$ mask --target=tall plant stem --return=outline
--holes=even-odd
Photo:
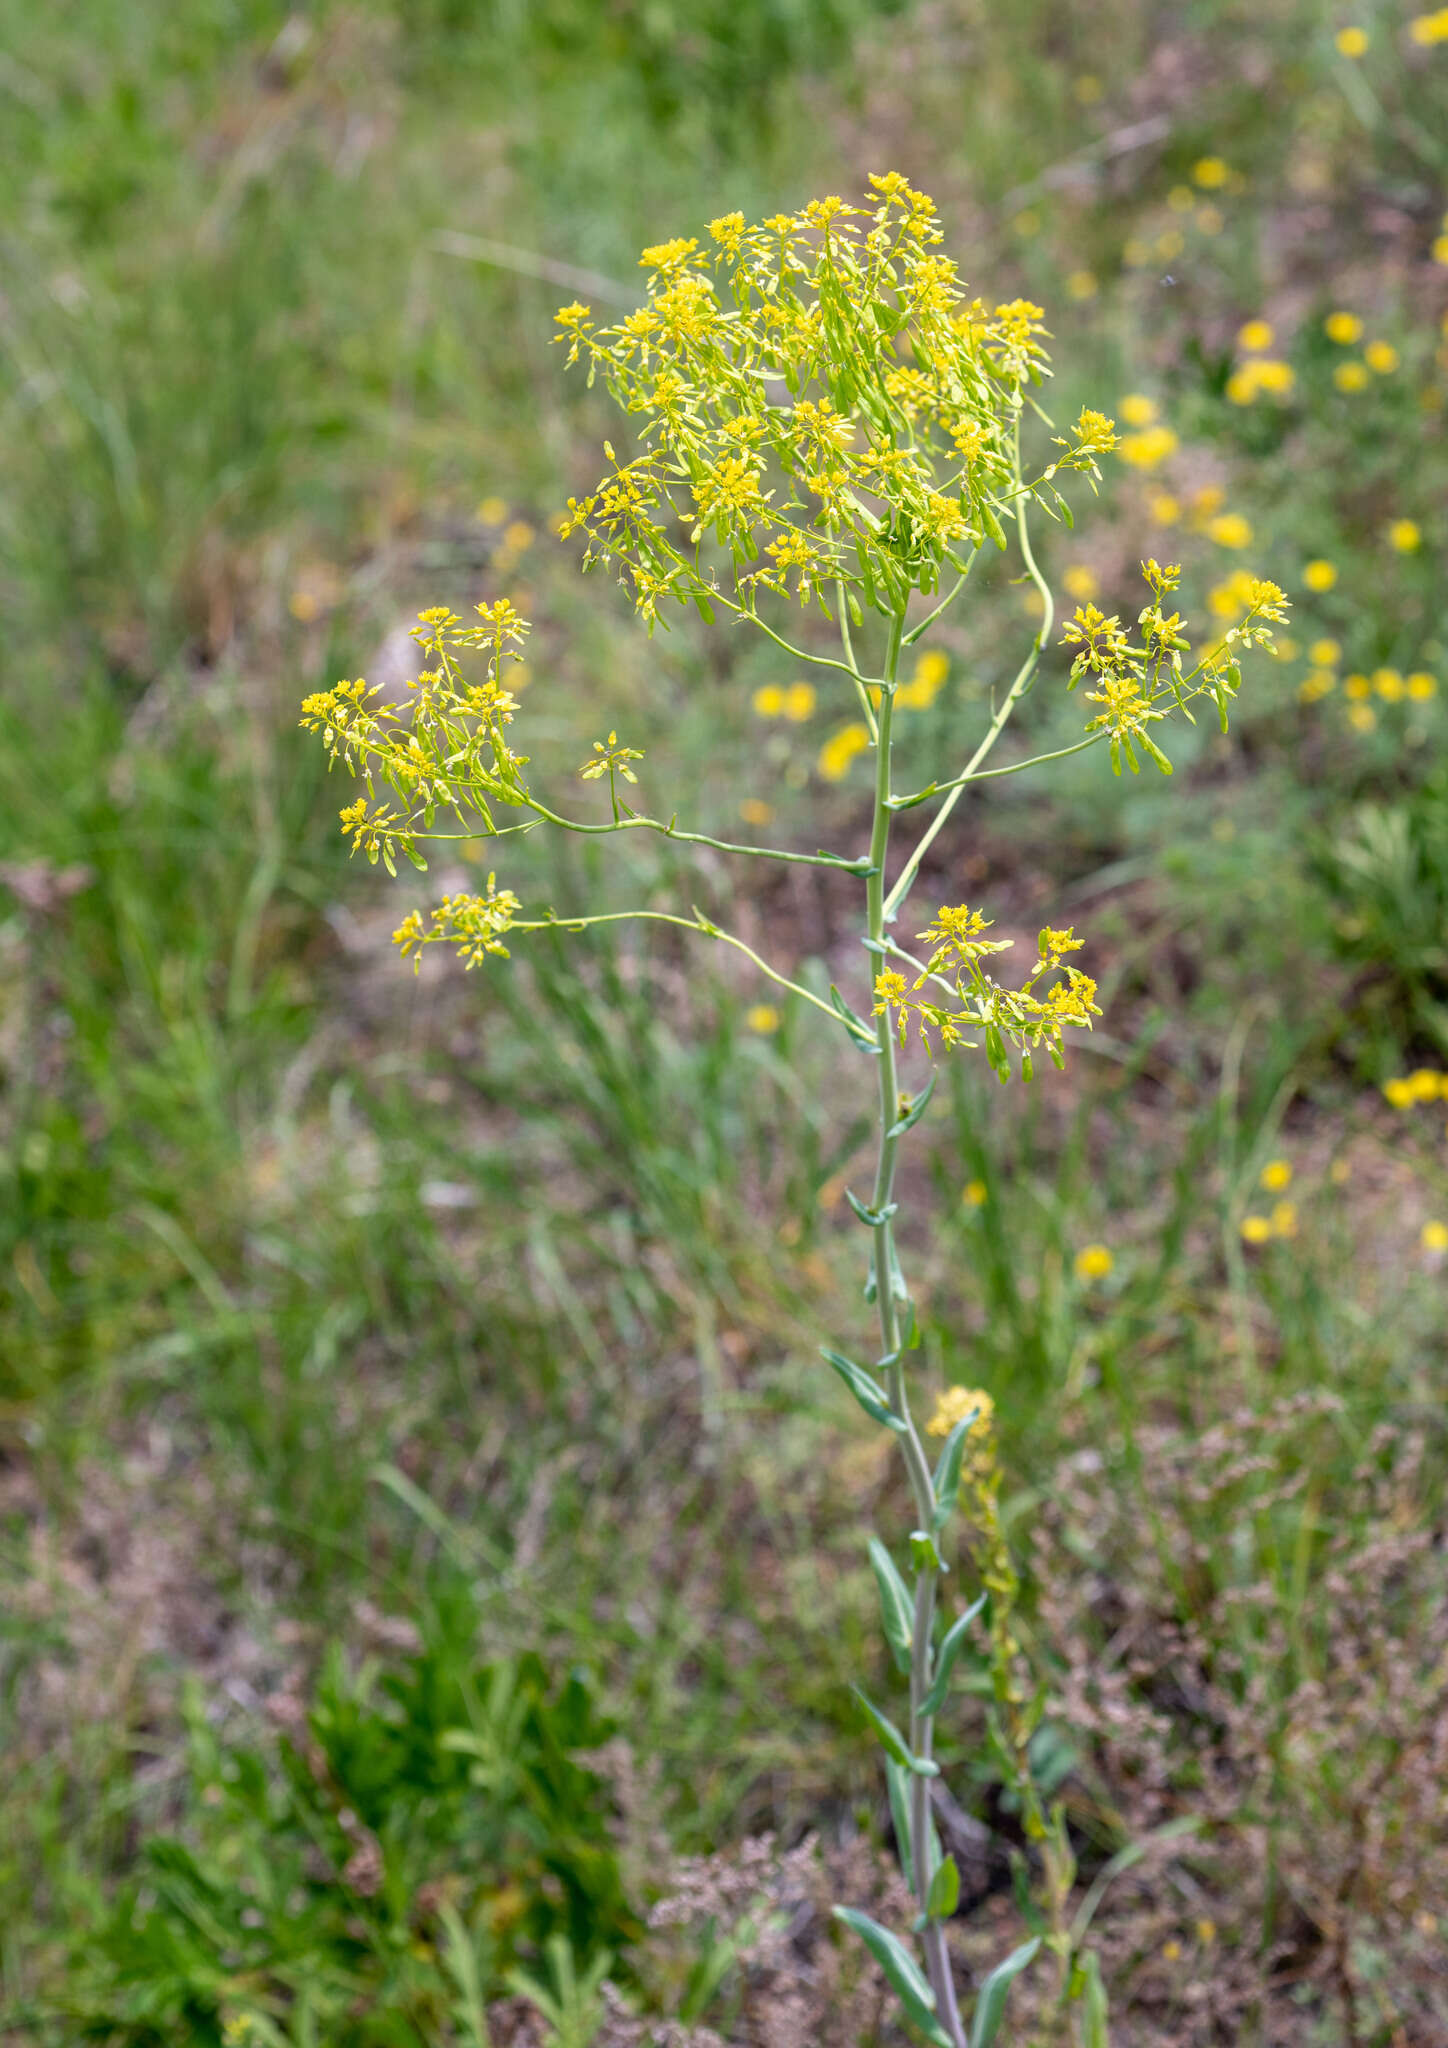
[[[912,1332],[913,1312],[898,1261],[890,1210],[899,1138],[890,1134],[901,1116],[893,1012],[886,1005],[877,1019],[879,1102],[878,1154],[872,1208],[880,1220],[874,1227],[872,1273],[891,1408],[905,1425],[900,1440],[909,1475],[919,1529],[929,1532],[935,1503],[930,1468],[907,1398],[904,1356]],[[878,713],[874,807],[866,889],[867,931],[873,962],[885,939],[885,868],[891,820],[891,755],[894,688],[904,632],[904,607],[893,621],[886,666],[886,683]],[[921,1709],[932,1678],[932,1637],[938,1570],[926,1558],[916,1574],[910,1672],[910,1746],[917,1759],[930,1760],[933,1743],[933,1717]],[[942,1921],[929,1920],[923,1934],[927,1970],[941,2021],[959,2048],[966,2048]],[[910,1850],[914,1893],[923,1912],[931,1880],[929,1778],[912,1772],[910,1783]]]

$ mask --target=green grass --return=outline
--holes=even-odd
[[[1240,1977],[1261,1943],[1290,1942],[1299,2039],[1378,2038],[1433,2011],[1409,1898],[1388,1914],[1354,1865],[1350,1940],[1309,1883],[1313,1830],[1335,1845],[1356,1743],[1325,1589],[1442,1519],[1438,1276],[1417,1231],[1448,1202],[1431,1111],[1410,1147],[1375,1086],[1445,1048],[1443,702],[1372,695],[1373,730],[1350,723],[1341,676],[1448,671],[1441,625],[1445,272],[1426,257],[1445,198],[1433,116],[1443,65],[1381,18],[1366,65],[1346,70],[1316,9],[1207,7],[1182,26],[1140,5],[994,18],[972,8],[619,8],[329,7],[298,28],[272,5],[3,11],[0,591],[5,595],[0,922],[0,1708],[13,1767],[0,1798],[0,2034],[67,2040],[44,2015],[150,1829],[200,1824],[183,1789],[182,1681],[267,1749],[255,1702],[359,1633],[358,1606],[421,1613],[444,1567],[480,1588],[491,1651],[584,1664],[644,1763],[658,1820],[679,1850],[709,1850],[758,1826],[884,1829],[879,1787],[844,1682],[877,1652],[859,1527],[885,1481],[809,1361],[822,1321],[846,1341],[858,1259],[838,1199],[863,1137],[802,1017],[748,1032],[724,967],[639,938],[538,953],[489,978],[401,972],[386,944],[403,896],[345,860],[331,823],[342,797],[293,723],[302,691],[372,667],[381,640],[421,604],[512,588],[539,624],[527,706],[541,756],[625,721],[683,811],[732,836],[744,796],[810,806],[800,843],[847,840],[859,799],[814,772],[839,706],[796,728],[748,708],[785,661],[687,628],[647,643],[603,579],[582,586],[547,524],[613,427],[548,343],[553,288],[443,249],[448,230],[630,280],[638,246],[734,206],[765,212],[895,159],[932,191],[980,289],[1046,301],[1063,369],[1052,410],[1153,395],[1184,444],[1157,474],[1119,469],[1097,517],[1044,543],[1051,574],[1090,568],[1109,608],[1128,606],[1140,553],[1182,554],[1191,612],[1243,561],[1277,577],[1299,602],[1298,642],[1341,641],[1336,690],[1304,704],[1300,657],[1245,702],[1230,741],[1197,732],[1175,754],[1179,789],[1112,781],[1091,755],[1051,786],[993,785],[938,873],[942,896],[985,896],[1010,928],[1073,916],[1106,966],[1102,1032],[1025,1112],[970,1074],[943,1088],[913,1204],[928,1293],[926,1370],[995,1394],[1022,1554],[1046,1516],[1062,1588],[1030,1621],[1045,1669],[1108,1651],[1112,1600],[1085,1597],[1091,1570],[1156,1629],[1184,1629],[1222,1701],[1266,1698],[1276,1890],[1240,1890],[1229,1824],[1193,1871]],[[945,638],[953,682],[913,727],[923,781],[954,752],[1031,625],[1002,575]],[[1088,1865],[1149,1820],[1112,1736],[1082,1724],[1069,1793]],[[1309,1392],[1342,1405],[1299,1435],[1269,1418],[1270,1458],[1198,1498],[1179,1464],[1195,1437]],[[750,908],[807,978],[854,973],[841,896],[791,881]],[[1150,1972],[1162,1886],[1120,1906],[1115,1992],[1143,2040],[1185,2038]],[[505,878],[535,902],[626,892],[616,866],[526,843]],[[1283,408],[1226,399],[1239,322],[1266,312],[1297,381]],[[1342,394],[1321,317],[1344,303],[1400,351],[1401,368]],[[631,846],[632,886],[716,906],[728,877]],[[1293,1161],[1298,1235],[1243,1248],[1268,1158]],[[1056,662],[1027,705],[1032,745],[1063,745],[1081,726]],[[1255,530],[1241,555],[1192,529],[1191,492],[1214,483]],[[1003,1832],[969,1703],[954,1730],[958,1786]],[[1051,166],[1159,112],[1162,134],[1058,181]],[[1243,181],[1176,213],[1167,198],[1211,154]],[[1426,1582],[1382,1577],[1399,1635],[1432,1610]],[[1321,1696],[1346,1750],[1314,1778],[1306,1742]],[[1414,1812],[1391,1823],[1431,1876],[1441,1825]],[[1166,1770],[1175,1812],[1203,1796],[1186,1740]],[[521,549],[476,508],[494,496],[535,531]],[[1106,1281],[1077,1279],[1076,1252],[1097,1240],[1115,1255]],[[1333,592],[1301,589],[1312,557],[1339,566]],[[1385,544],[1397,517],[1422,526],[1416,554]],[[1163,529],[1147,501],[1166,487],[1187,510]],[[1246,1990],[1232,2023],[1276,2039]]]

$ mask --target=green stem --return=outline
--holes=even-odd
[[[820,852],[810,854],[782,849],[758,847],[723,841],[710,835],[678,829],[672,820],[667,822],[640,815],[632,815],[601,824],[593,824],[572,820],[554,812],[528,793],[523,800],[538,817],[564,830],[583,835],[603,835],[634,829],[654,831],[680,843],[704,845],[725,853],[777,860],[782,862],[836,868],[854,874],[865,874],[868,861]]]
[[[908,1403],[903,1356],[914,1316],[897,1260],[890,1207],[899,1139],[889,1135],[900,1114],[893,1011],[886,1004],[877,1019],[879,1103],[879,1140],[872,1206],[882,1220],[873,1227],[872,1276],[891,1408],[906,1425],[900,1439],[920,1528],[930,1529],[934,1500],[930,1467]],[[891,819],[891,742],[894,688],[904,631],[904,607],[893,621],[887,661],[887,684],[879,710],[874,808],[866,889],[867,935],[876,948],[884,943],[886,914],[884,876]],[[916,1578],[910,1678],[910,1745],[917,1757],[929,1759],[933,1744],[933,1719],[920,1706],[932,1680],[932,1638],[937,1572],[923,1564]],[[928,1921],[923,1936],[926,1965],[941,2021],[959,2048],[966,2048],[942,1922]],[[910,1788],[910,1824],[913,1889],[922,1910],[929,1890],[931,1830],[928,1777],[913,1773]]]

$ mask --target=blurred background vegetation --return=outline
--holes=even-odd
[[[732,2043],[887,2040],[799,1872],[746,1845],[763,1831],[886,1886],[889,1823],[844,1678],[878,1653],[860,1529],[894,1479],[810,1362],[821,1316],[843,1337],[859,1277],[841,1192],[864,1142],[828,1047],[701,956],[646,937],[542,947],[487,977],[399,971],[387,942],[404,900],[346,857],[298,697],[343,675],[398,676],[417,608],[508,592],[537,623],[525,711],[540,759],[626,721],[660,801],[731,837],[777,812],[802,846],[850,841],[866,799],[832,739],[848,717],[771,650],[687,625],[649,642],[605,580],[583,585],[551,521],[595,467],[608,412],[549,348],[556,303],[633,294],[637,248],[734,208],[764,214],[896,166],[935,196],[973,287],[1046,305],[1064,415],[1098,404],[1132,432],[1098,508],[1042,543],[1058,591],[1134,610],[1140,556],[1180,559],[1197,621],[1230,620],[1242,568],[1275,577],[1297,606],[1290,640],[1226,738],[1197,730],[1174,780],[1114,783],[1096,755],[982,798],[943,845],[924,898],[984,900],[1007,931],[1075,920],[1107,992],[1096,1040],[1025,1102],[953,1072],[928,1132],[927,1373],[988,1387],[999,1406],[1031,1651],[1054,1694],[1037,1765],[1067,1804],[1086,1886],[1150,1836],[1097,1909],[1121,2041],[1448,2042],[1443,1289],[1448,1237],[1448,799],[1443,561],[1448,537],[1448,17],[1280,0],[988,7],[980,0],[354,0],[292,12],[270,0],[0,0],[0,583],[5,615],[0,841],[0,2037],[7,2041],[386,2043],[642,2040],[624,2008],[713,2024]],[[526,900],[728,901],[777,958],[858,980],[845,895],[806,869],[761,881],[630,845],[625,857],[523,843],[505,878]],[[1007,564],[946,632],[910,715],[924,781],[956,753],[1035,626]],[[957,1928],[967,1957],[1013,1928],[1014,1817],[981,1763],[978,1703],[966,1696],[943,1746],[976,1864]],[[1080,730],[1057,658],[1028,704],[1034,741]],[[688,1938],[645,1924],[661,1893],[686,1897]]]

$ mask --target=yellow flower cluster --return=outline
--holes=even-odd
[[[475,607],[475,624],[441,606],[422,612],[412,633],[423,653],[437,662],[407,681],[402,705],[379,702],[381,690],[360,678],[305,697],[300,725],[320,735],[332,764],[340,762],[365,782],[369,794],[342,810],[342,824],[354,846],[395,874],[394,857],[399,850],[420,868],[426,865],[416,847],[440,807],[469,814],[475,830],[485,836],[497,832],[493,805],[515,806],[528,800],[522,773],[528,758],[512,750],[504,736],[516,713],[518,700],[500,681],[507,662],[519,662],[528,626],[508,599]],[[461,651],[482,649],[488,655],[484,682],[472,684],[462,675],[457,658]],[[404,806],[394,811],[374,801],[377,783],[389,784]]]
[[[555,316],[571,362],[584,359],[638,424],[639,453],[623,462],[604,444],[611,468],[592,495],[570,502],[561,530],[586,535],[585,564],[621,562],[640,611],[652,626],[666,600],[708,611],[719,599],[750,615],[766,591],[821,602],[839,585],[855,618],[868,605],[892,613],[912,588],[931,589],[955,547],[1003,540],[1001,517],[1014,507],[1013,440],[1025,388],[1047,374],[1041,308],[1023,299],[990,306],[969,297],[941,243],[934,203],[895,172],[872,177],[864,207],[833,196],[751,226],[736,212],[709,224],[710,247],[681,236],[644,251],[647,302],[618,323],[602,325],[578,302]],[[1044,475],[1024,486],[1054,512],[1062,504],[1053,480],[1063,468],[1097,476],[1095,456],[1114,442],[1109,420],[1087,412]]]
[[[923,1047],[932,1051],[932,1032],[946,1049],[972,1048],[980,1041],[965,1034],[980,1031],[989,1061],[1003,1083],[1010,1077],[1007,1044],[1016,1048],[1024,1081],[1033,1078],[1033,1053],[1044,1046],[1056,1066],[1064,1066],[1063,1033],[1067,1027],[1088,1029],[1097,1014],[1095,981],[1064,960],[1082,945],[1071,929],[1042,928],[1038,938],[1038,957],[1020,990],[1008,990],[984,969],[982,962],[1011,948],[1013,941],[986,938],[992,923],[979,911],[963,906],[942,906],[934,924],[917,936],[931,951],[913,983],[897,968],[884,968],[876,976],[874,1013],[892,1018],[903,1046],[913,1019]],[[954,995],[954,1008],[919,993],[929,985]],[[1040,995],[1036,988],[1049,977],[1059,977]]]
[[[1172,766],[1150,735],[1148,727],[1165,719],[1174,707],[1190,717],[1189,701],[1210,695],[1225,726],[1227,704],[1241,682],[1237,651],[1272,644],[1271,625],[1286,622],[1286,597],[1277,585],[1240,572],[1210,596],[1214,612],[1237,619],[1189,672],[1182,659],[1191,650],[1181,615],[1163,612],[1163,601],[1180,581],[1180,569],[1148,560],[1141,567],[1153,599],[1138,615],[1138,638],[1134,643],[1117,616],[1106,616],[1092,603],[1079,606],[1064,630],[1064,642],[1077,648],[1068,688],[1088,678],[1087,701],[1101,707],[1086,729],[1108,736],[1114,772],[1120,773],[1123,756],[1134,773],[1138,771],[1137,746],[1166,774]]]
[[[426,919],[420,911],[412,910],[392,935],[403,957],[412,957],[417,968],[422,948],[435,943],[454,945],[469,970],[491,955],[507,957],[508,949],[501,940],[516,918],[521,905],[512,891],[497,889],[495,874],[489,873],[485,894],[463,893],[445,896]]]

